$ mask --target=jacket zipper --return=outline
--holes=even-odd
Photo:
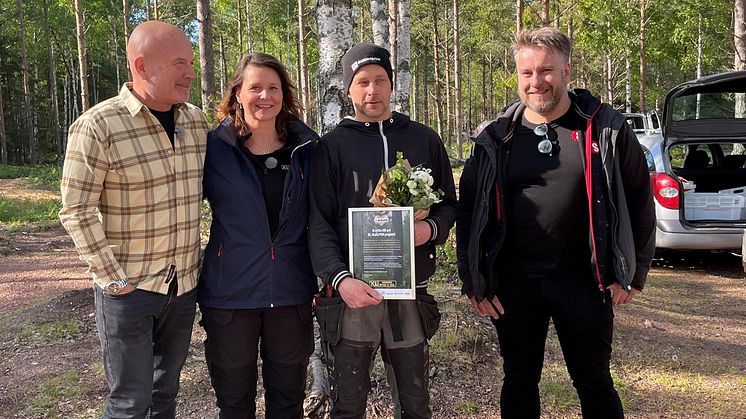
[[[384,133],[383,127],[384,121],[379,121],[378,123],[379,127],[379,131],[382,138],[382,142],[384,151],[384,164],[385,170],[389,170],[389,154],[387,138],[385,134]]]
[[[598,284],[599,290],[604,294],[604,289],[600,271],[598,264],[595,233],[593,211],[593,204],[592,157],[593,153],[592,144],[592,126],[593,119],[600,108],[596,109],[588,120],[586,131],[585,146],[585,157],[586,165],[585,169],[587,198],[588,199],[589,219],[589,224],[591,235],[591,242],[594,266],[594,275]]]

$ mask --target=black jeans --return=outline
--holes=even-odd
[[[306,367],[314,347],[311,305],[307,304],[260,309],[226,310],[201,307],[202,324],[206,332],[205,349],[207,364],[220,412],[220,418],[256,418],[257,370],[257,355],[262,354],[262,374],[265,391],[265,415],[266,419],[293,418],[302,418],[305,393]]]
[[[102,418],[175,418],[176,398],[179,388],[180,373],[188,353],[196,308],[196,289],[177,297],[173,285],[168,295],[139,290],[120,296],[114,296],[104,293],[102,289],[94,285],[94,293],[97,328],[103,353],[105,373],[110,390]]]
[[[529,279],[512,277],[503,279],[497,294],[505,310],[505,314],[493,322],[497,331],[501,354],[504,360],[504,381],[501,394],[501,412],[503,418],[536,418],[540,417],[539,384],[543,364],[546,339],[550,317],[554,323],[567,368],[580,400],[583,418],[620,418],[624,417],[620,399],[613,386],[609,365],[612,350],[613,312],[609,298],[605,298],[592,278],[564,279]]]

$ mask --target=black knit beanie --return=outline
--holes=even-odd
[[[346,52],[342,58],[343,75],[345,87],[345,92],[348,93],[353,77],[361,67],[370,64],[376,64],[384,68],[393,87],[393,77],[389,51],[379,46],[369,43],[361,43],[354,46]]]

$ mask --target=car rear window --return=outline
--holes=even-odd
[[[677,121],[707,119],[742,119],[746,118],[746,94],[733,92],[709,92],[682,96],[675,98],[672,108],[672,117],[673,121]]]

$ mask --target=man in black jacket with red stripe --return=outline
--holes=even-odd
[[[540,410],[538,386],[544,358],[544,347],[550,319],[555,326],[569,373],[580,399],[584,418],[623,418],[622,405],[611,380],[610,365],[614,305],[630,303],[644,285],[654,251],[655,216],[648,172],[642,149],[622,115],[581,89],[568,92],[570,40],[557,29],[547,27],[519,32],[514,43],[520,101],[510,106],[476,136],[473,153],[467,162],[460,182],[460,204],[457,226],[459,271],[465,292],[477,312],[492,319],[497,331],[505,374],[501,397],[502,418],[539,418]]]

